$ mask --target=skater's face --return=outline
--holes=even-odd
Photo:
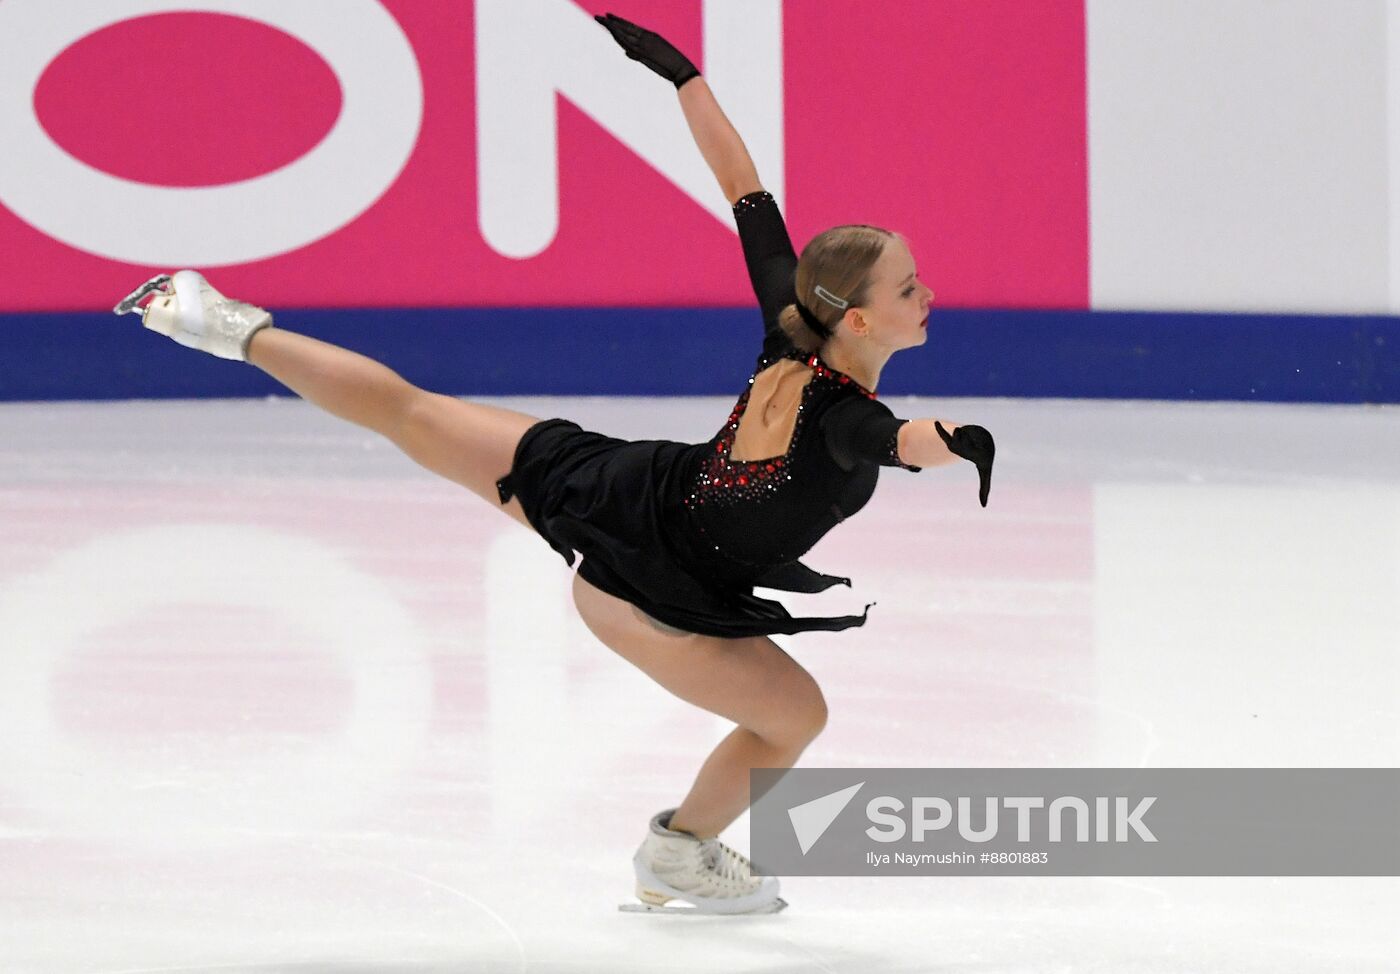
[[[901,239],[891,236],[872,270],[871,283],[866,304],[857,311],[866,326],[865,340],[886,348],[891,352],[924,344],[927,339],[927,323],[934,292],[919,279],[912,254]]]

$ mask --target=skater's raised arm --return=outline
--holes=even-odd
[[[763,189],[754,164],[741,138],[722,110],[703,77],[697,77],[678,90],[679,101],[698,147],[731,205],[746,195]]]
[[[744,196],[762,189],[754,164],[741,138],[720,107],[705,80],[691,62],[671,44],[657,34],[610,13],[594,19],[607,29],[627,54],[676,86],[681,106],[698,147],[731,205]]]
[[[763,188],[748,150],[693,64],[664,38],[612,14],[594,18],[607,29],[627,54],[676,86],[681,105],[695,141],[734,210],[737,227],[754,292],[762,310],[765,329],[764,354],[782,348],[789,341],[778,321],[781,310],[797,301],[792,282],[798,260],[782,216],[773,198]]]

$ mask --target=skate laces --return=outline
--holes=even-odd
[[[726,880],[737,881],[744,881],[750,878],[750,865],[747,859],[731,848],[715,839],[702,840],[700,851],[703,862],[707,868]]]

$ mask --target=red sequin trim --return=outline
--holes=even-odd
[[[745,501],[756,501],[773,494],[792,477],[787,462],[802,433],[809,395],[818,388],[817,383],[824,381],[854,387],[872,400],[877,396],[849,377],[826,366],[816,354],[811,354],[804,362],[815,373],[804,389],[788,450],[782,456],[761,460],[732,461],[730,457],[739,422],[747,407],[754,378],[750,376],[749,387],[740,396],[726,422],[714,440],[714,454],[703,463],[692,490],[685,500],[687,506],[704,504],[707,500],[726,506]],[[772,362],[764,360],[760,362],[760,371]],[[789,356],[802,361],[801,356]]]

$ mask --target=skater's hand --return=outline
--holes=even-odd
[[[671,44],[657,34],[609,13],[593,18],[608,30],[630,58],[638,61],[675,85],[678,90],[687,82],[700,74],[693,64]]]
[[[985,428],[974,425],[957,426],[954,433],[950,435],[939,422],[935,421],[937,431],[951,452],[974,463],[979,475],[979,499],[981,506],[986,507],[989,493],[992,469],[995,453],[995,444],[992,436]]]

